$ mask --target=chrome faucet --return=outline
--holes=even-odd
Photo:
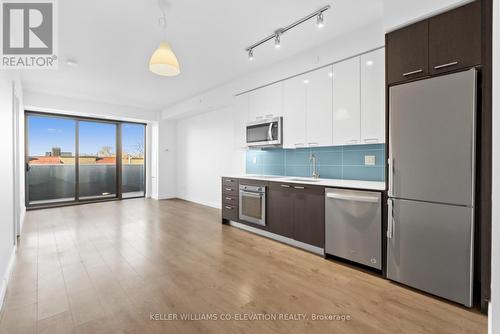
[[[316,179],[318,179],[320,176],[318,172],[317,171],[317,160],[314,154],[312,152],[309,157],[310,163],[311,161],[312,169],[312,177]]]

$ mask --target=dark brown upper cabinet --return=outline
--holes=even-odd
[[[423,77],[429,75],[428,56],[428,21],[425,20],[392,32],[386,35],[387,71],[387,78],[388,84],[390,84],[412,79]]]
[[[475,66],[481,63],[481,1],[474,1],[474,2],[439,15],[429,19],[429,64],[431,74],[436,74],[448,71]]]

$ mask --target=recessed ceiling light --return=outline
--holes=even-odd
[[[371,60],[367,60],[369,61],[366,61],[366,65],[368,66],[372,66],[374,63],[375,62]]]
[[[78,66],[78,64],[77,60],[73,59],[67,59],[66,61],[67,65],[75,67],[76,66]]]
[[[333,76],[333,72],[329,72],[328,75],[331,79]]]
[[[302,82],[305,84],[309,84],[310,81],[307,79],[306,79]]]
[[[253,49],[249,49],[248,52],[248,58],[250,61],[254,60]]]

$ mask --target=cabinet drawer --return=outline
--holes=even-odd
[[[238,221],[238,215],[239,217],[238,211],[238,207],[233,205],[227,204],[224,203],[222,207],[222,218],[228,220],[234,221]]]
[[[222,177],[222,184],[225,186],[235,187],[236,188],[238,183],[238,179],[234,178],[228,178],[224,177],[223,179]]]
[[[222,192],[223,196],[227,195],[232,196],[237,196],[238,194],[238,189],[237,185],[232,186],[230,185],[223,184],[222,188]]]
[[[239,204],[239,199],[237,196],[231,195],[223,194],[222,199],[224,204],[228,204],[234,206],[238,206]]]

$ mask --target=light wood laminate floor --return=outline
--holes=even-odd
[[[28,212],[14,268],[0,322],[0,333],[268,333],[409,333],[486,333],[487,318],[479,313],[405,288],[378,277],[306,252],[220,223],[220,211],[180,200],[159,201],[143,199],[129,200],[34,211]],[[200,316],[204,314],[271,317],[280,314],[306,314],[307,320],[255,321],[244,320],[156,321],[150,320],[151,313],[163,318],[169,315],[181,317],[184,312]],[[350,321],[312,321],[312,314],[348,314]]]

